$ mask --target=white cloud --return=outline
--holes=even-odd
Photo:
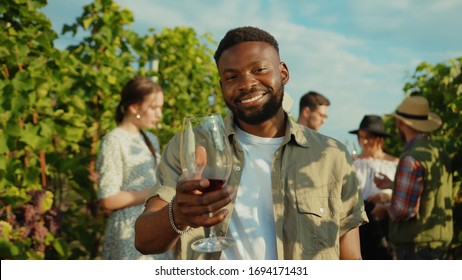
[[[351,27],[364,35],[380,41],[385,44],[403,45],[418,50],[444,50],[450,47],[456,49],[462,44],[462,37],[458,35],[462,29],[462,21],[460,16],[462,7],[462,2],[453,0],[443,1],[421,0],[394,0],[390,1],[353,1],[349,2],[355,25]]]

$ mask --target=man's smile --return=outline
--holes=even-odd
[[[261,99],[266,93],[262,93],[262,94],[257,95],[253,97],[248,98],[239,100],[239,102],[244,104],[253,102],[254,101]]]

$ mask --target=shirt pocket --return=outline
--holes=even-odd
[[[339,251],[339,235],[340,227],[339,214],[341,211],[341,200],[328,191],[333,185],[329,184],[319,188],[309,187],[297,188],[297,220],[299,245],[304,253],[310,255],[315,255],[321,252],[330,250]]]

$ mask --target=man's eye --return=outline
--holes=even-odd
[[[225,79],[226,81],[230,81],[235,79],[237,76],[238,75],[228,75],[230,76],[226,76]]]
[[[254,70],[254,73],[260,73],[265,71],[267,69],[263,67],[259,67],[261,68],[256,68],[258,69]]]

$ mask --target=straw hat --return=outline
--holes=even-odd
[[[350,131],[348,132],[354,134],[358,134],[358,131],[361,130],[373,133],[374,134],[383,137],[388,137],[390,136],[385,130],[383,121],[381,117],[377,115],[368,115],[364,116],[360,124],[359,129]]]
[[[427,99],[421,96],[412,96],[406,98],[401,104],[393,115],[397,119],[403,121],[407,125],[416,130],[423,132],[429,132],[433,131],[437,129],[442,125],[442,121],[440,117],[436,114],[429,111],[429,105]]]

